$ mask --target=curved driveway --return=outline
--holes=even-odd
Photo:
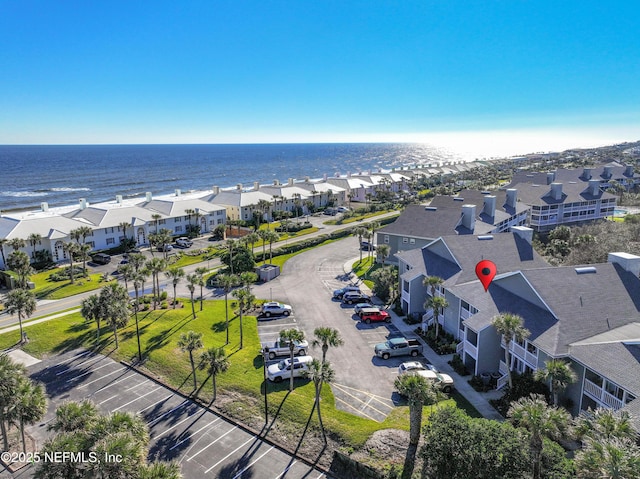
[[[254,293],[260,298],[279,300],[292,305],[295,316],[260,323],[259,328],[261,340],[273,340],[280,330],[297,325],[311,342],[315,327],[328,326],[339,330],[344,342],[344,346],[329,349],[327,356],[337,374],[332,387],[338,408],[372,419],[382,421],[393,407],[393,381],[397,375],[397,366],[402,361],[394,359],[383,361],[373,356],[373,348],[376,343],[384,341],[390,330],[398,331],[390,324],[365,325],[358,322],[351,307],[343,307],[338,301],[332,300],[332,291],[350,282],[343,266],[359,256],[357,237],[349,237],[295,256],[286,263],[280,278],[254,288]],[[321,349],[311,349],[311,355],[321,357]]]

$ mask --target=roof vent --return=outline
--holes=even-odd
[[[572,184],[577,184],[577,182],[575,181],[570,181],[567,183]]]
[[[436,211],[437,209],[437,207],[431,206],[427,206],[426,205],[425,210],[430,211]]]
[[[477,237],[479,241],[480,240],[492,240],[494,238],[493,235],[481,235]]]
[[[538,187],[541,185],[536,184],[532,184],[529,186],[534,187]]]
[[[481,194],[484,195],[490,195],[491,193],[492,192],[488,191],[484,190],[486,191],[481,191]]]
[[[576,273],[579,274],[593,274],[597,273],[597,271],[596,267],[591,266],[589,267],[581,267],[575,268]]]
[[[464,201],[464,198],[460,197],[454,197],[453,200],[456,201]]]

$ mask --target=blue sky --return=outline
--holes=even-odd
[[[543,137],[577,141],[640,140],[640,39],[637,22],[640,17],[640,1],[405,0],[401,1],[298,0],[292,1],[63,1],[0,0],[0,143],[226,143],[332,141],[451,141],[458,144],[472,141]]]

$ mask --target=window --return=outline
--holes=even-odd
[[[174,223],[178,223],[182,221],[182,217],[177,217],[174,219]]]
[[[182,226],[176,226],[175,228],[175,232],[178,233],[182,232]]]
[[[213,225],[215,224],[215,220],[213,219],[212,218],[209,222],[209,225]]]
[[[223,220],[222,219],[218,219],[217,222],[217,224],[223,224]]]
[[[602,387],[603,383],[603,381],[602,377],[592,371],[588,369],[586,369],[585,374],[585,378],[600,387]]]
[[[405,292],[409,292],[409,282],[405,280],[403,280],[403,289]]]
[[[160,219],[158,222],[158,224],[163,225],[167,222],[166,221],[165,219]]]
[[[532,354],[537,354],[537,348],[533,345],[532,344],[527,342],[527,351]]]
[[[106,239],[106,243],[107,245],[111,245],[115,244],[115,239],[112,237]]]
[[[220,210],[216,212],[216,215],[219,216],[223,214],[223,210]]]
[[[87,242],[87,243],[93,250],[95,247],[95,243],[92,241]]]
[[[415,244],[415,238],[411,238],[410,240],[410,244]]]
[[[403,237],[403,243],[406,243],[404,244],[408,243],[408,239],[407,237]]]
[[[384,235],[384,243],[387,244],[389,243],[389,235]]]

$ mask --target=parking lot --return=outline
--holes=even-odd
[[[29,368],[32,378],[44,383],[50,398],[47,414],[40,423],[27,429],[41,445],[48,435],[46,426],[54,417],[56,407],[64,401],[90,399],[104,412],[125,411],[140,413],[149,426],[151,437],[149,457],[159,456],[165,460],[179,461],[184,478],[205,477],[232,478],[249,477],[278,479],[283,478],[319,478],[326,477],[323,473],[208,410],[177,394],[162,385],[107,357],[82,350],[76,350],[41,362]],[[21,477],[27,477],[34,472],[31,465],[21,471]]]
[[[381,323],[364,324],[359,322],[353,311],[353,307],[332,299],[332,291],[349,283],[344,270],[344,263],[358,255],[357,238],[348,238],[308,251],[292,258],[286,263],[284,273],[277,279],[254,288],[255,295],[260,298],[279,300],[293,306],[293,316],[260,322],[258,327],[261,341],[274,341],[278,337],[280,330],[298,326],[304,332],[310,343],[313,339],[313,330],[320,325],[338,329],[345,343],[340,348],[330,348],[327,357],[336,372],[335,380],[331,385],[339,409],[378,421],[383,421],[400,399],[394,389],[394,381],[397,376],[397,365],[414,358],[392,358],[385,361],[374,356],[374,346],[392,336],[401,334],[393,324]],[[321,348],[311,348],[309,354],[320,358]]]

